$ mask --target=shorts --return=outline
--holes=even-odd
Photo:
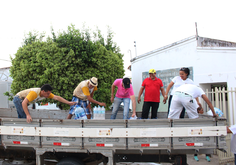
[[[86,111],[86,115],[89,115],[90,114],[90,110],[87,108],[88,104],[88,101],[85,101],[81,100],[78,98],[74,96],[73,95],[72,102],[76,102],[78,103],[71,106],[70,105],[70,109],[69,114],[74,115],[75,111],[74,113],[76,106],[77,105],[85,109]]]

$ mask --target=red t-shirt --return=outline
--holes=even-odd
[[[160,88],[164,86],[163,85],[162,80],[156,77],[155,80],[150,79],[152,78],[147,78],[143,81],[142,85],[145,89],[145,93],[144,100],[146,102],[160,102]]]

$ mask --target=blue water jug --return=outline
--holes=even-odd
[[[76,120],[81,119],[81,120],[86,119],[87,119],[86,113],[85,112],[83,108],[77,105],[75,111],[75,118]]]

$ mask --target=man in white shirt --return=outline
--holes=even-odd
[[[191,84],[185,84],[177,88],[172,99],[170,110],[168,117],[170,119],[179,119],[180,114],[184,106],[189,117],[190,118],[195,119],[193,118],[198,118],[197,105],[194,101],[197,97],[202,97],[203,99],[208,105],[212,112],[214,117],[217,116],[212,105],[210,101],[205,94],[203,90],[195,85]]]
[[[234,153],[235,161],[235,165],[236,165],[236,125],[234,125],[230,127],[227,127],[227,133],[233,133],[231,140],[230,149],[231,147],[231,152]]]

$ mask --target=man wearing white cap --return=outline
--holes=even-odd
[[[212,105],[210,101],[205,94],[203,90],[195,85],[191,84],[183,84],[175,90],[175,92],[173,96],[168,117],[170,119],[179,119],[180,114],[183,108],[184,107],[185,107],[188,117],[194,119],[194,118],[198,118],[197,106],[199,106],[193,101],[198,97],[202,97],[203,99],[208,105],[212,112],[214,117],[216,117],[217,116]]]
[[[101,102],[99,102],[93,99],[94,90],[95,92],[97,89],[98,82],[96,77],[93,77],[89,80],[85,80],[79,83],[79,84],[75,89],[73,93],[73,96],[72,101],[77,102],[78,102],[78,105],[84,108],[86,108],[86,114],[88,119],[92,118],[91,117],[90,110],[89,108],[90,106],[89,102],[91,102],[95,104],[97,104],[101,106],[106,106],[106,104]],[[74,105],[70,107],[69,115],[68,113],[67,119],[71,119],[71,118],[74,114],[74,110],[76,105]]]
[[[144,105],[143,103],[142,115],[142,119],[147,119],[149,114],[150,108],[151,106],[152,108],[151,119],[156,119],[157,117],[157,113],[160,101],[160,90],[162,94],[164,97],[165,91],[163,85],[162,80],[156,77],[156,72],[154,69],[150,69],[149,72],[149,77],[144,80],[140,89],[137,102],[139,103],[141,102],[141,98],[140,98],[145,88]],[[164,104],[166,103],[165,99],[164,101],[163,99]]]

